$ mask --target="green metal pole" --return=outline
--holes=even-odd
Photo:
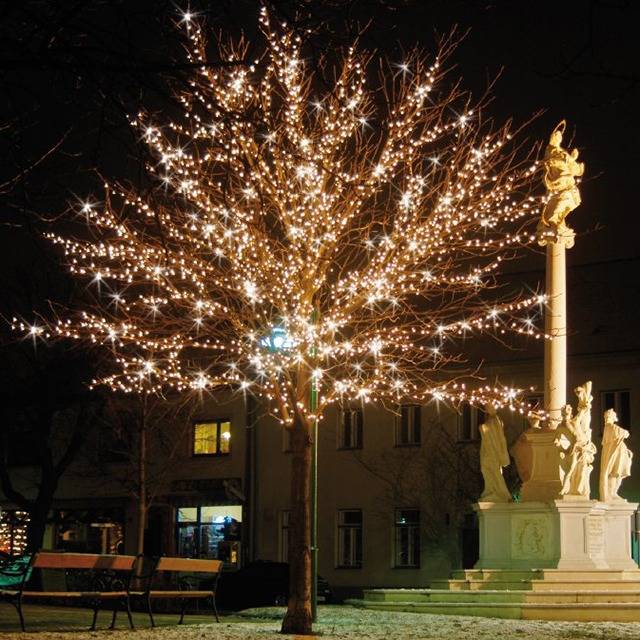
[[[317,601],[318,595],[317,591],[318,573],[318,463],[317,437],[318,435],[318,421],[315,419],[313,427],[312,460],[312,477],[311,481],[312,505],[312,519],[311,548],[312,554],[311,558],[312,564],[312,616],[313,622],[317,622]]]
[[[318,573],[318,449],[317,445],[318,435],[318,421],[316,416],[313,423],[312,436],[311,490],[312,513],[311,519],[311,605],[313,622],[317,622],[317,599],[318,595],[317,591]],[[318,392],[316,379],[312,377],[311,387],[310,408],[311,412],[315,415],[318,403]],[[314,311],[312,318],[316,321],[316,312]],[[315,357],[315,347],[312,354]]]

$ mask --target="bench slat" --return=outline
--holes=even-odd
[[[170,557],[161,557],[156,568],[157,571],[197,572],[218,573],[221,569],[223,562],[219,560],[182,558]]]
[[[124,591],[91,592],[93,591],[83,592],[43,591],[23,591],[22,596],[26,598],[102,598],[100,599],[110,598],[126,597],[128,592]]]
[[[36,568],[57,569],[91,569],[125,571],[130,571],[136,559],[136,556],[72,553],[38,552],[35,558],[32,566]]]
[[[175,598],[200,598],[212,596],[215,592],[212,590],[199,591],[201,590],[191,590],[159,591],[152,590],[149,594],[151,598],[164,598],[168,597]]]

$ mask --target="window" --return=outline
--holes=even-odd
[[[226,506],[208,506],[182,507],[177,510],[176,520],[177,530],[177,554],[182,557],[211,558],[223,560],[232,564],[237,564],[239,557],[239,544],[241,533],[242,505],[228,505]]]
[[[195,423],[194,427],[193,450],[193,455],[225,455],[230,453],[231,427],[231,422],[228,420],[216,420],[212,421]]]
[[[28,513],[24,511],[8,510],[3,510],[0,516],[0,552],[7,555],[16,556],[24,554],[26,550],[27,536],[27,524],[30,519]]]
[[[289,542],[290,510],[284,510],[280,512],[279,533],[279,560],[282,562],[289,562]]]
[[[338,567],[347,568],[362,568],[362,511],[358,509],[354,510],[338,510],[338,559],[337,563]]]
[[[618,418],[618,424],[627,430],[631,426],[630,403],[630,390],[611,390],[601,392],[601,410],[600,414],[601,424],[601,431],[604,425],[603,422],[603,415],[606,410],[610,409],[614,409]]]
[[[52,537],[51,548],[62,551],[71,552],[103,554],[114,554],[121,553],[124,546],[124,533],[125,517],[124,510],[114,506],[114,508],[72,509],[55,510],[53,518]]]
[[[358,449],[362,448],[363,432],[363,412],[361,408],[343,408],[340,413],[339,435],[338,448],[343,449]]]
[[[459,418],[458,441],[474,441],[479,439],[479,426],[484,422],[485,414],[482,408],[475,407],[468,404],[464,404]]]
[[[420,445],[421,439],[421,406],[417,405],[402,405],[399,411],[399,415],[396,422],[396,446]]]
[[[395,514],[395,539],[394,543],[395,555],[395,559],[394,563],[395,567],[420,567],[420,514],[419,510],[413,509],[396,509]]]

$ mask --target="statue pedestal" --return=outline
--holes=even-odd
[[[480,502],[473,506],[479,516],[480,556],[475,569],[535,569],[554,568],[564,570],[617,570],[638,569],[631,556],[631,518],[638,507],[637,503],[618,502],[606,503],[572,496],[548,502],[499,503]]]
[[[562,485],[559,451],[555,443],[556,434],[554,430],[528,429],[523,433],[512,447],[511,452],[515,460],[518,472],[523,482],[521,493],[522,502],[547,502],[555,499],[560,493]]]

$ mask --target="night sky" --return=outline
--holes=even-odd
[[[488,112],[498,122],[510,117],[521,123],[543,111],[526,132],[532,142],[545,140],[560,118],[568,119],[568,132],[586,164],[582,207],[570,216],[579,237],[568,264],[587,264],[613,259],[630,260],[629,269],[638,270],[638,250],[637,175],[640,157],[637,119],[640,91],[637,28],[640,17],[640,2],[626,1],[527,2],[372,0],[347,2],[275,2],[278,15],[294,18],[300,5],[314,33],[311,40],[316,50],[348,43],[358,25],[368,24],[359,41],[400,63],[403,51],[417,45],[433,52],[436,38],[454,28],[465,36],[450,61],[456,68],[451,76],[463,76],[463,85],[478,94],[497,78]],[[101,190],[96,170],[110,177],[138,180],[139,167],[135,139],[124,117],[142,105],[169,115],[173,110],[170,83],[182,79],[180,43],[172,25],[182,5],[171,2],[97,0],[55,2],[42,0],[3,4],[0,32],[0,89],[3,94],[0,137],[2,165],[0,175],[2,271],[5,285],[14,273],[37,272],[50,262],[32,233],[35,216],[55,217],[64,212],[68,201]],[[191,2],[191,10],[206,15],[212,29],[251,35],[256,30],[257,1]],[[32,170],[24,171],[56,145],[60,145]]]

